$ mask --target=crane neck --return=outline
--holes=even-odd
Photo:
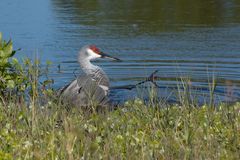
[[[94,74],[96,71],[97,70],[102,69],[100,67],[92,64],[90,60],[86,58],[87,59],[83,59],[79,60],[80,65],[84,73],[86,73],[88,75]]]

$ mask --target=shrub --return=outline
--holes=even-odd
[[[22,65],[19,63],[17,59],[13,57],[15,55],[16,51],[17,50],[13,50],[13,44],[11,40],[7,41],[3,40],[1,32],[0,33],[0,95],[2,98],[2,100],[8,98],[10,94],[11,95],[15,94],[16,95],[20,95],[24,92],[28,85],[27,79],[28,79],[24,72]]]

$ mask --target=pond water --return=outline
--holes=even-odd
[[[176,0],[172,1],[164,0],[148,0],[144,1],[132,0],[113,1],[109,0],[43,0],[39,1],[25,0],[1,0],[0,11],[0,29],[5,39],[13,39],[15,49],[22,48],[17,55],[19,57],[28,57],[32,58],[37,55],[43,63],[48,60],[53,62],[51,67],[49,76],[55,80],[54,87],[58,88],[66,84],[76,77],[72,72],[81,73],[79,66],[76,60],[77,52],[83,45],[90,44],[95,44],[104,51],[123,60],[123,62],[99,61],[94,64],[100,65],[109,76],[111,82],[111,86],[119,86],[129,84],[134,84],[143,80],[155,70],[159,69],[157,83],[162,87],[170,88],[176,86],[179,82],[180,77],[191,77],[191,86],[199,88],[207,88],[213,76],[215,77],[217,83],[216,98],[221,101],[230,100],[238,100],[240,96],[240,5],[240,0]],[[136,96],[139,91],[133,90],[119,90],[111,92],[111,97],[116,100],[125,100]],[[158,93],[171,98],[171,94],[176,91],[169,89],[164,89]],[[196,93],[204,95],[210,92],[206,89],[202,89]],[[59,64],[61,69],[60,74],[58,71]]]

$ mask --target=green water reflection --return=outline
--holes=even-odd
[[[74,0],[70,1],[64,0],[53,0],[54,4],[56,8],[64,8],[57,11],[71,14],[72,18],[68,20],[76,24],[95,26],[101,26],[105,29],[113,30],[117,30],[123,33],[127,33],[131,29],[138,33],[151,33],[169,31],[176,31],[184,29],[184,27],[202,27],[206,26],[215,27],[227,24],[234,24],[240,22],[240,0],[171,0],[173,1],[165,0],[147,0],[143,1],[135,0],[121,0],[117,1],[107,0]]]

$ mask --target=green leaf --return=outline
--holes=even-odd
[[[8,88],[13,89],[15,86],[15,82],[12,80],[8,80],[7,85]]]
[[[4,51],[0,50],[0,57],[1,59],[4,55]]]
[[[7,58],[11,56],[13,51],[13,47],[12,42],[10,39],[5,46],[3,48],[4,53],[4,57]]]
[[[15,65],[19,64],[19,63],[17,58],[12,58],[12,62],[14,66]]]
[[[15,55],[16,51],[14,49],[11,54],[10,53],[9,57],[13,57]]]
[[[11,80],[12,78],[10,74],[6,74],[8,75],[5,75],[5,79],[7,80]]]
[[[50,84],[53,84],[54,82],[54,80],[52,79],[50,80],[45,80],[43,83],[44,86],[46,86]]]
[[[21,90],[19,91],[25,91],[26,90],[26,86],[25,85],[21,85],[19,89]]]
[[[8,67],[8,59],[6,58],[1,58],[0,61],[0,66],[5,67],[5,68]]]

